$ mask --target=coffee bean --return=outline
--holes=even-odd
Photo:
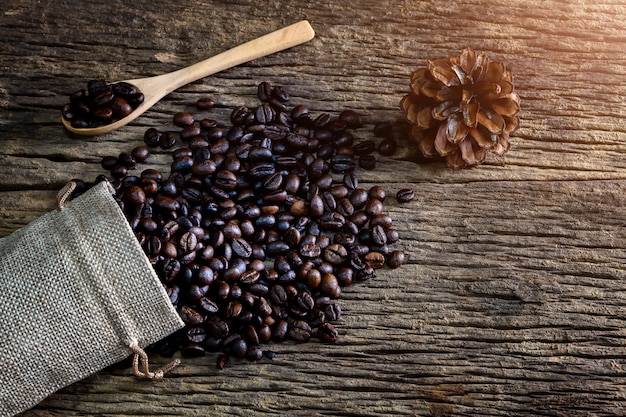
[[[317,336],[322,343],[335,343],[338,341],[339,337],[338,331],[336,329],[332,324],[326,322],[321,324],[318,328],[317,332]]]
[[[173,115],[173,124],[176,126],[181,127],[185,127],[193,125],[195,123],[195,119],[193,115],[189,113],[185,112],[179,112]]]
[[[334,243],[325,248],[323,254],[326,261],[334,265],[338,265],[342,263],[346,258],[348,254],[344,246],[340,245],[341,244]]]
[[[393,250],[387,258],[387,264],[390,268],[395,269],[399,267],[405,263],[406,259],[405,254],[403,251],[399,250]]]
[[[380,154],[384,156],[390,156],[394,154],[395,154],[398,145],[395,139],[391,138],[387,138],[380,142],[377,149]]]
[[[378,137],[388,138],[392,135],[393,131],[393,126],[391,123],[387,122],[379,122],[381,123],[377,123],[374,127],[374,135]]]
[[[324,308],[324,312],[326,317],[328,321],[333,322],[339,320],[341,317],[341,309],[338,304],[330,303],[325,307]],[[318,304],[319,306],[319,301]]]
[[[397,201],[401,203],[406,203],[411,201],[415,199],[415,194],[414,190],[410,189],[401,189],[397,192],[396,197]]]
[[[354,145],[353,149],[355,154],[358,155],[367,155],[372,153],[376,149],[376,145],[374,141],[368,140],[364,141],[362,141]]]
[[[358,163],[361,168],[368,170],[373,170],[376,166],[376,158],[372,155],[361,155],[358,160]]]
[[[196,250],[197,243],[197,239],[196,235],[190,232],[185,232],[181,237],[179,243],[180,250],[184,253],[188,253]]]
[[[327,273],[322,276],[319,288],[322,294],[326,295],[332,298],[337,298],[341,295],[341,290],[337,279],[335,275],[331,273]]]
[[[209,334],[217,338],[224,338],[230,334],[230,328],[227,322],[215,316],[211,316],[206,320],[205,327]]]
[[[184,306],[180,308],[179,314],[181,318],[186,324],[191,325],[200,325],[204,322],[204,318],[202,315],[192,308],[187,306]]]
[[[305,322],[301,320],[297,320],[289,327],[288,331],[288,335],[290,339],[296,342],[302,343],[310,341],[311,336],[311,329],[309,325]]]
[[[345,122],[348,128],[354,129],[362,127],[363,124],[361,116],[356,112],[352,110],[345,110],[340,113],[339,119],[344,122]]]

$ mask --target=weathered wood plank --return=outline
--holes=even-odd
[[[363,113],[367,125],[355,133],[359,139],[370,139],[375,122],[396,121],[399,135],[405,133],[398,102],[408,88],[409,73],[431,58],[452,54],[468,46],[511,64],[522,103],[522,127],[516,132],[511,152],[476,169],[452,173],[440,163],[415,163],[415,151],[404,139],[395,157],[380,157],[376,170],[359,173],[364,185],[383,184],[390,195],[404,186],[416,189],[418,199],[402,206],[389,197],[386,206],[402,236],[399,244],[409,255],[409,264],[397,271],[381,270],[375,279],[345,289],[341,303],[340,340],[337,345],[283,343],[272,347],[279,355],[256,365],[234,360],[223,372],[214,369],[214,356],[188,360],[162,383],[136,382],[125,364],[115,366],[55,394],[24,416],[269,415],[567,416],[577,417],[621,415],[626,404],[624,333],[626,249],[624,207],[626,137],[623,129],[626,63],[622,52],[626,34],[622,20],[626,4],[617,0],[486,1],[380,2],[221,1],[129,2],[7,0],[0,13],[0,109],[0,236],[6,235],[53,208],[55,192],[70,178],[92,179],[101,172],[100,159],[138,146],[147,127],[170,128],[173,113],[191,108],[199,96],[210,95],[219,103],[211,114],[225,123],[232,107],[255,102],[256,85],[264,79],[288,88],[294,104],[305,103],[318,113],[353,109]],[[59,110],[69,94],[91,78],[124,79],[169,72],[303,18],[309,19],[318,36],[308,44],[234,68],[176,91],[128,128],[95,139],[70,136],[59,124]],[[160,151],[148,165],[167,170],[168,154]]]

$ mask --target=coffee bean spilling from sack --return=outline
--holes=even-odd
[[[220,128],[215,120],[207,119],[197,120],[191,113],[181,112],[174,115],[173,124],[183,129],[179,133],[161,132],[151,127],[144,134],[145,146],[138,146],[129,153],[102,159],[102,166],[111,172],[117,199],[146,254],[149,258],[186,326],[183,330],[153,347],[166,356],[180,350],[183,356],[200,356],[208,352],[222,352],[217,359],[218,368],[224,366],[229,355],[258,361],[264,353],[259,345],[286,340],[305,342],[316,336],[322,343],[335,343],[339,335],[332,323],[340,318],[341,310],[336,301],[345,286],[374,277],[376,268],[399,268],[405,261],[404,252],[390,248],[399,238],[390,217],[384,210],[385,190],[381,187],[362,188],[354,171],[357,166],[374,168],[376,143],[355,142],[350,130],[362,127],[362,119],[355,111],[345,110],[337,118],[325,113],[314,116],[305,105],[297,105],[288,110],[289,95],[283,88],[264,82],[258,86],[259,105],[255,108],[239,107],[231,111],[231,128]],[[171,171],[167,176],[155,169],[146,169],[138,175],[129,175],[129,171],[149,157],[148,147],[172,148],[179,139],[185,146],[174,150]],[[384,138],[378,148],[381,154],[391,154],[397,147],[390,135],[390,126],[382,124],[375,129],[376,135]],[[213,100],[205,98],[198,101],[200,111],[213,108]]]

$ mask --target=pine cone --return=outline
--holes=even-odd
[[[401,100],[400,105],[412,127],[409,137],[418,143],[421,151],[426,157],[445,157],[448,165],[455,170],[481,164],[489,151],[501,156],[510,148],[509,135],[519,127],[519,119],[517,115],[520,108],[520,98],[514,90],[510,69],[500,62],[490,62],[487,56],[467,48],[462,51],[461,55],[430,60],[427,68],[421,68],[412,73],[410,87],[412,91]]]

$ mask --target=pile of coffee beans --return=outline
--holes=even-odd
[[[220,127],[216,121],[181,111],[173,116],[173,123],[180,131],[161,131],[150,127],[144,134],[145,144],[119,156],[103,158],[101,166],[110,171],[118,202],[187,328],[152,347],[167,357],[180,349],[183,356],[200,356],[208,352],[219,352],[217,366],[222,368],[230,356],[259,360],[265,355],[261,345],[286,340],[305,342],[316,336],[322,343],[335,343],[339,336],[333,324],[342,314],[336,300],[346,286],[373,278],[378,268],[399,268],[405,261],[404,253],[391,247],[400,238],[384,208],[386,193],[381,186],[362,188],[354,171],[359,166],[371,167],[374,159],[372,143],[356,142],[351,130],[362,127],[361,115],[346,109],[336,118],[327,113],[315,115],[304,104],[288,108],[289,96],[283,88],[264,82],[258,86],[259,105],[253,108],[241,106],[232,110],[230,127]],[[170,149],[178,143],[183,144],[172,151],[171,171],[166,174],[154,169],[137,170],[136,164],[149,158],[151,148]],[[397,146],[386,138],[378,146],[378,152],[390,154]],[[210,110],[214,104],[212,99],[204,98],[197,102],[199,110]],[[377,134],[387,136],[390,126],[383,126]]]
[[[135,86],[125,82],[111,84],[105,80],[89,80],[86,89],[79,90],[70,95],[70,102],[65,105],[62,110],[62,115],[65,120],[70,121],[73,128],[93,128],[108,124],[127,116],[144,101],[144,95],[137,90]]]

